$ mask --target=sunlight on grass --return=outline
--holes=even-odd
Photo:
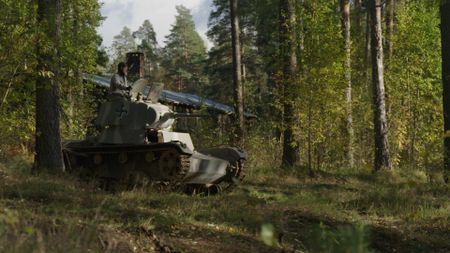
[[[44,247],[46,251],[83,252],[99,252],[109,248],[111,252],[131,252],[135,249],[150,249],[155,246],[153,240],[148,239],[147,231],[161,235],[181,250],[188,246],[182,240],[214,240],[215,244],[221,244],[224,238],[243,247],[258,247],[259,252],[271,252],[275,249],[299,249],[306,252],[370,252],[373,246],[378,249],[385,247],[379,240],[372,239],[388,233],[396,234],[401,229],[404,240],[416,238],[423,249],[429,249],[429,244],[446,247],[445,234],[438,231],[448,231],[450,226],[449,186],[428,183],[420,171],[405,175],[394,171],[373,175],[369,173],[343,172],[325,173],[318,178],[304,177],[302,173],[279,172],[271,174],[264,170],[256,177],[251,177],[231,193],[208,197],[188,196],[178,193],[162,193],[150,188],[138,188],[113,194],[98,190],[93,184],[80,183],[75,178],[46,175],[32,176],[25,170],[26,162],[15,161],[7,166],[0,164],[1,171],[5,174],[0,182],[0,252],[27,252],[34,247]],[[57,242],[71,240],[69,244],[61,245]]]

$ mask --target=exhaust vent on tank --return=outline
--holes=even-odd
[[[144,66],[144,53],[140,52],[131,52],[126,54],[126,60],[128,68],[128,79],[132,82],[133,82],[142,78],[144,78],[145,73]]]

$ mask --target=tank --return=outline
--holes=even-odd
[[[63,144],[63,153],[66,170],[77,174],[83,178],[93,178],[99,181],[102,187],[108,190],[116,189],[118,185],[134,186],[139,185],[154,185],[161,189],[181,191],[192,194],[199,193],[213,194],[228,189],[243,179],[243,165],[246,158],[246,153],[236,147],[227,147],[198,150],[194,147],[190,134],[172,131],[172,127],[176,119],[182,117],[195,117],[199,115],[173,112],[169,107],[158,102],[159,97],[163,89],[163,85],[159,83],[150,83],[144,79],[140,79],[133,84],[131,91],[123,96],[115,94],[110,95],[108,100],[101,105],[94,123],[96,134],[92,135],[81,141],[68,141]]]

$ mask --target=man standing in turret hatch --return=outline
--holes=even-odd
[[[128,72],[128,68],[125,63],[121,62],[118,65],[118,70],[116,74],[111,78],[110,85],[110,94],[115,94],[123,96],[125,96],[127,91],[128,91],[132,88],[128,85],[127,78]]]

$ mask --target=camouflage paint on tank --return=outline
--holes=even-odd
[[[89,174],[94,177],[128,181],[129,178],[138,178],[150,181],[163,181],[169,184],[176,185],[183,184],[196,187],[205,187],[218,186],[222,182],[234,184],[233,178],[238,178],[242,170],[242,160],[246,159],[246,154],[235,148],[217,148],[196,152],[189,134],[173,132],[171,128],[176,117],[192,117],[192,114],[178,114],[171,111],[169,107],[158,102],[163,88],[161,84],[150,84],[145,80],[139,80],[131,90],[131,94],[122,95],[111,94],[108,101],[102,104],[94,123],[99,131],[99,135],[84,141],[70,142],[64,145],[65,160],[69,169],[77,165],[80,172]]]
[[[133,101],[121,96],[112,96],[110,101],[104,103],[101,107],[97,118],[94,124],[102,130],[99,138],[99,142],[105,144],[144,144],[145,140],[145,132],[146,128],[151,128],[158,127],[166,114],[170,114],[169,108],[156,103],[152,104],[137,101]],[[167,119],[170,126],[174,119]]]

